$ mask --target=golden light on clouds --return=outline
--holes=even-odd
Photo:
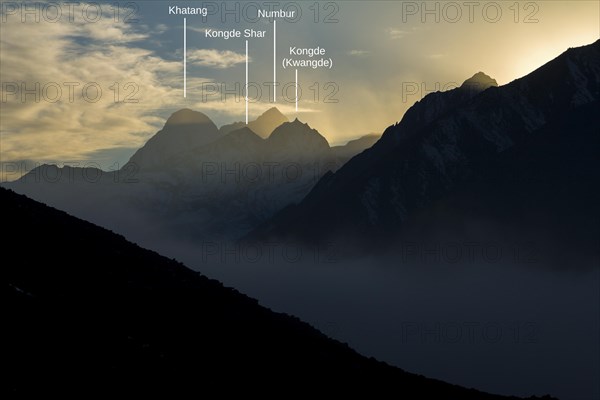
[[[109,19],[102,19],[95,23],[61,21],[54,23],[36,24],[10,21],[2,25],[1,43],[2,47],[2,161],[17,160],[83,160],[89,152],[114,147],[136,147],[144,143],[145,138],[139,134],[154,131],[161,121],[150,115],[142,108],[136,107],[136,102],[143,102],[144,107],[162,107],[178,98],[175,89],[160,83],[162,77],[177,74],[180,68],[179,63],[164,60],[133,44],[147,36],[134,31],[127,24],[115,24]]]
[[[163,10],[155,2],[139,2],[139,24],[116,22],[110,15],[93,23],[77,18],[73,21],[65,19],[53,23],[28,21],[23,24],[19,15],[9,15],[0,26],[2,101],[0,113],[1,161],[23,160],[59,162],[63,160],[85,160],[99,150],[139,147],[159,129],[170,112],[186,107],[205,112],[219,124],[243,120],[244,109],[243,92],[225,99],[203,97],[206,83],[225,84],[226,90],[243,83],[244,56],[243,43],[232,41],[206,41],[202,36],[202,25],[190,22],[188,55],[191,71],[188,77],[188,98],[182,98],[182,20],[165,18]],[[251,102],[251,117],[275,105],[290,118],[298,117],[320,131],[332,143],[340,143],[371,132],[380,132],[401,118],[405,110],[432,90],[454,87],[480,70],[504,84],[529,73],[569,48],[591,43],[600,37],[600,7],[597,1],[518,2],[518,16],[512,8],[516,2],[499,2],[503,17],[494,23],[479,10],[471,23],[464,9],[460,19],[452,22],[444,12],[444,2],[439,3],[440,15],[423,17],[418,13],[404,16],[401,2],[340,2],[339,22],[330,24],[315,24],[308,9],[297,23],[279,26],[279,55],[291,44],[324,47],[336,62],[333,70],[300,70],[302,93],[297,114],[293,102],[280,95],[276,105],[264,91],[260,100]],[[250,44],[251,78],[260,85],[271,80],[272,42],[268,37],[264,42],[257,40]],[[402,89],[408,82],[424,89],[409,96]],[[293,72],[280,70],[278,76],[282,83],[293,81]],[[536,3],[535,23],[526,22],[532,10],[525,6]],[[261,28],[271,32],[270,22],[261,23]],[[75,10],[76,15],[88,4],[80,3]],[[24,94],[23,90],[37,91],[38,95]],[[482,10],[488,2],[480,2]]]

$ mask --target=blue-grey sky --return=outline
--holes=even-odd
[[[2,2],[0,46],[2,93],[0,119],[2,165],[15,161],[46,162],[93,162],[104,168],[126,161],[131,153],[160,128],[169,114],[183,107],[205,112],[219,125],[245,119],[245,105],[242,90],[245,83],[245,38],[206,38],[204,30],[252,29],[266,32],[266,38],[249,38],[249,82],[263,88],[261,99],[249,103],[250,119],[275,105],[290,118],[298,117],[320,131],[334,145],[373,132],[379,133],[401,118],[406,109],[428,92],[453,88],[480,70],[504,84],[526,74],[570,48],[591,43],[600,37],[600,12],[598,0],[585,1],[405,2],[379,1],[299,2],[184,2],[142,1],[114,3]],[[296,113],[294,101],[294,68],[283,69],[281,62],[291,47],[323,47],[334,66],[330,69],[298,68],[301,95]],[[296,11],[294,20],[277,20],[277,80],[280,86],[275,104],[265,84],[273,80],[273,21],[255,18],[257,8]],[[169,15],[169,6],[208,8],[208,17],[187,15],[187,98],[183,97],[183,15]],[[216,87],[231,91],[224,102],[214,91]],[[281,92],[286,86],[288,97]],[[252,99],[257,91],[250,89]]]

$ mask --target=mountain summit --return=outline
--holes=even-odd
[[[475,91],[480,92],[489,88],[490,87],[498,87],[496,80],[482,72],[478,72],[470,78],[464,81],[464,82],[461,86],[461,88]]]
[[[168,119],[162,129],[149,139],[147,143],[132,156],[129,162],[136,164],[142,170],[157,169],[163,167],[169,158],[186,150],[210,143],[219,137],[218,128],[209,117],[202,113],[188,109],[182,109],[172,114]]]
[[[259,116],[256,120],[250,121],[247,125],[243,122],[237,122],[222,126],[220,130],[221,135],[224,135],[235,130],[240,129],[246,126],[259,136],[266,139],[277,127],[284,123],[289,121],[276,107],[272,107]]]
[[[262,137],[266,138],[280,125],[289,121],[276,107],[272,107],[264,113],[258,117],[255,121],[251,121],[249,124],[249,128]]]
[[[166,121],[165,126],[178,125],[197,125],[208,124],[212,123],[209,117],[201,112],[194,111],[186,108],[180,110],[173,113]]]
[[[272,154],[277,155],[276,159],[297,159],[301,160],[310,159],[325,158],[331,156],[331,149],[326,139],[316,130],[310,127],[307,123],[303,123],[296,118],[293,122],[287,122],[281,125],[274,130],[267,140],[268,147]]]
[[[374,146],[352,159],[336,172],[324,175],[302,202],[283,211],[249,237],[266,239],[286,237],[309,241],[323,241],[344,236],[358,243],[379,243],[402,234],[410,221],[414,226],[436,228],[444,216],[464,215],[458,222],[448,220],[448,225],[457,230],[470,218],[477,220],[482,215],[500,231],[516,226],[535,232],[548,233],[548,237],[569,239],[580,233],[576,240],[578,248],[587,251],[594,248],[592,240],[598,233],[600,194],[595,183],[600,180],[597,156],[600,152],[600,138],[598,134],[600,93],[600,40],[590,45],[571,49],[524,77],[497,88],[491,88],[495,81],[481,73],[467,80],[463,86],[490,89],[477,92],[458,89],[430,94],[407,111],[399,123],[388,128],[381,139]],[[453,211],[439,211],[438,218],[425,219],[437,210],[447,209],[454,200]],[[534,235],[537,245],[540,238]]]

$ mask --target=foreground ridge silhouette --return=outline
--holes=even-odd
[[[346,345],[328,338],[307,324],[291,316],[275,313],[261,306],[254,300],[186,268],[181,264],[127,242],[123,237],[5,189],[0,189],[0,195],[5,213],[4,226],[9,233],[4,249],[27,248],[2,266],[9,286],[5,288],[8,301],[5,323],[7,376],[5,380],[9,393],[20,396],[59,394],[63,395],[102,394],[203,395],[216,388],[221,394],[232,393],[281,395],[280,388],[287,386],[293,392],[311,392],[321,389],[338,394],[349,394],[357,390],[368,390],[370,394],[395,393],[411,398],[462,399],[507,399],[412,374],[360,355]]]

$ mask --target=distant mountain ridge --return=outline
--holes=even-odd
[[[45,165],[34,169],[17,181],[3,184],[14,190],[124,234],[137,240],[164,235],[197,240],[233,240],[242,236],[285,206],[300,201],[324,173],[338,168],[351,157],[370,145],[372,141],[360,141],[349,146],[332,149],[325,138],[317,131],[296,119],[290,123],[277,109],[272,108],[248,125],[236,130],[226,131],[234,125],[219,131],[209,117],[202,113],[187,109],[179,110],[170,116],[162,129],[147,141],[119,171],[104,172],[99,170],[82,168],[74,169]],[[264,139],[251,128],[268,135]]]
[[[349,159],[367,149],[371,147],[381,138],[380,134],[373,133],[364,135],[357,139],[352,140],[348,141],[345,145],[332,147],[332,151],[335,153],[336,157],[345,158]]]
[[[202,113],[188,109],[183,109],[172,114],[166,122],[162,130],[150,138],[144,146],[135,152],[130,159],[130,163],[137,165],[140,169],[151,169],[163,167],[165,160],[180,152],[192,147],[196,147],[207,144],[219,138],[218,129],[209,117]]]
[[[269,137],[274,130],[276,128],[282,124],[289,121],[276,107],[272,107],[265,112],[256,119],[248,123],[247,127],[263,139]],[[242,122],[235,122],[235,123],[222,126],[219,130],[220,134],[223,135],[247,126]]]
[[[590,154],[600,154],[597,113],[600,96],[600,40],[590,45],[571,49],[530,74],[501,87],[494,87],[494,81],[478,73],[459,88],[446,92],[432,93],[409,109],[399,123],[388,128],[374,146],[352,159],[336,172],[325,175],[300,204],[288,207],[249,236],[253,240],[264,240],[274,237],[313,242],[352,237],[368,246],[397,237],[409,223],[435,231],[446,217],[460,214],[466,218],[455,222],[453,229],[457,229],[477,212],[480,218],[489,218],[504,222],[512,215],[522,217],[521,222],[539,228],[548,222],[549,217],[533,219],[538,213],[527,199],[540,199],[539,206],[548,212],[556,231],[589,232],[594,229],[584,220],[598,221],[599,193],[593,179],[600,180],[598,160]],[[467,192],[490,199],[494,192],[496,201],[479,203],[476,207],[463,205],[461,210],[448,211],[435,222],[424,217],[433,206],[440,207],[445,198],[465,198]],[[570,199],[559,190],[549,197],[540,196],[549,186],[570,188],[577,196]],[[527,159],[510,159],[516,153],[529,154],[531,165],[527,166]],[[490,178],[502,180],[502,185],[495,186],[486,184]],[[545,174],[542,165],[557,171],[555,175]],[[569,220],[562,217],[576,209],[577,216]],[[510,174],[503,175],[500,169],[522,176],[516,180]],[[546,153],[535,152],[535,147],[548,149]],[[524,186],[520,183],[529,180],[536,184]],[[568,224],[575,221],[582,224],[579,228]],[[520,192],[523,201],[515,202]]]
[[[474,75],[470,78],[464,81],[460,88],[473,91],[477,93],[481,92],[491,87],[498,87],[497,81],[484,73],[480,71]]]

